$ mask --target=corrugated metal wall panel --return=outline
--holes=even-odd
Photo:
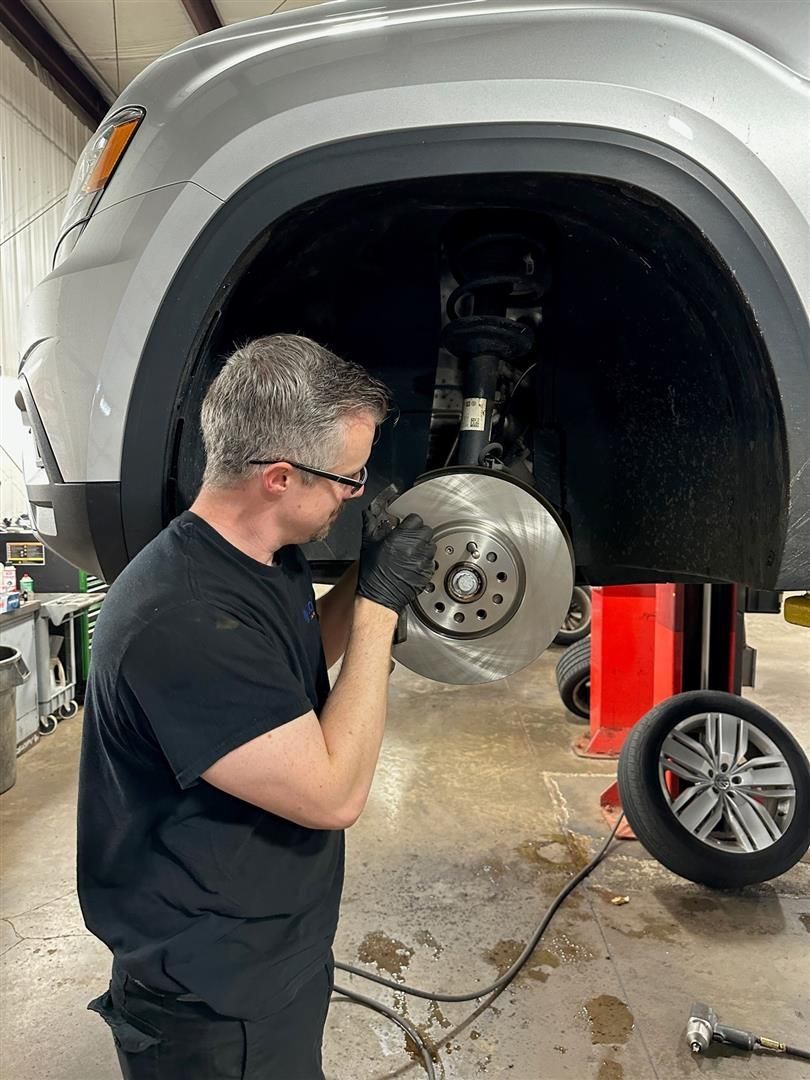
[[[29,292],[49,271],[73,168],[91,133],[6,43],[0,41],[0,447],[0,516],[11,516],[26,511],[25,496],[20,471],[22,426],[13,401],[18,360],[20,309]]]

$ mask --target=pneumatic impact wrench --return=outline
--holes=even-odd
[[[810,1060],[810,1051],[803,1050],[790,1046],[785,1043],[719,1023],[717,1015],[711,1007],[701,1002],[695,1002],[691,1008],[685,1036],[694,1054],[706,1053],[711,1043],[715,1042],[751,1052],[757,1049]]]

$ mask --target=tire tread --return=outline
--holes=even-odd
[[[584,677],[589,675],[591,666],[591,637],[587,636],[569,647],[563,654],[556,667],[556,676],[559,693],[563,703],[569,711],[580,717],[588,718],[582,711],[574,706],[573,695],[574,690]]]

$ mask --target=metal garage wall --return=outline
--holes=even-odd
[[[91,133],[12,49],[0,40],[0,517],[17,515],[27,509],[20,467],[22,430],[19,414],[13,402],[18,361],[20,309],[29,292],[49,271],[73,167]]]

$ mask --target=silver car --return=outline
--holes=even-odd
[[[806,7],[784,0],[337,2],[223,28],[175,48],[142,73],[122,94],[88,145],[74,178],[52,272],[32,294],[24,325],[19,401],[31,430],[26,480],[36,528],[52,549],[109,581],[175,515],[190,504],[201,476],[199,402],[228,350],[246,338],[285,330],[304,333],[365,365],[394,390],[399,423],[386,423],[370,467],[369,497],[394,481],[409,507],[420,487],[439,518],[444,503],[468,507],[485,540],[470,536],[465,564],[442,565],[442,612],[432,596],[434,627],[466,638],[503,629],[529,592],[536,612],[557,579],[546,644],[560,627],[574,579],[609,584],[674,580],[795,589],[810,585],[810,298]],[[310,557],[325,580],[356,553],[355,506]],[[509,564],[509,580],[476,578],[471,543]],[[526,498],[534,499],[529,525],[518,527]]]

